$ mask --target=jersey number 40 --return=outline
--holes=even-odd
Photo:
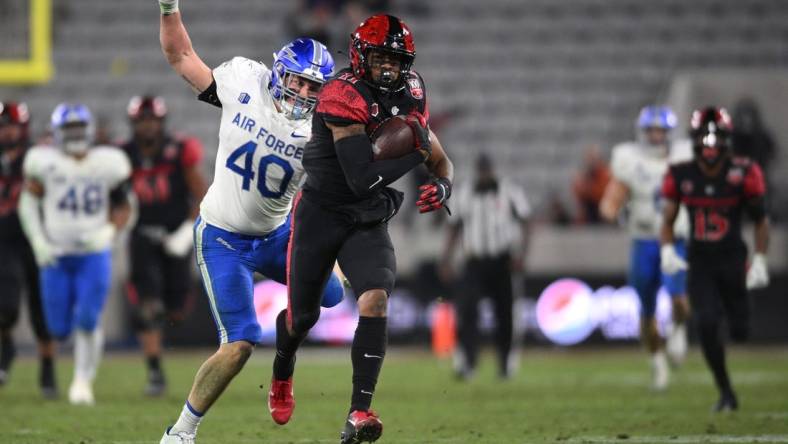
[[[251,183],[257,176],[256,187],[262,196],[269,198],[276,199],[280,198],[284,195],[293,176],[294,172],[293,167],[285,160],[272,154],[261,157],[258,164],[256,174],[253,168],[253,159],[257,144],[251,141],[242,145],[233,151],[228,157],[226,163],[226,167],[233,172],[241,176],[243,180],[242,185],[242,189],[246,191],[250,190]],[[273,164],[279,166],[284,172],[279,184],[278,189],[274,190],[269,189],[266,182],[269,175],[269,167]],[[242,166],[238,164],[238,160],[243,157]]]

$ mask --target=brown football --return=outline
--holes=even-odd
[[[374,160],[383,160],[400,158],[414,151],[415,151],[414,136],[412,129],[405,121],[403,117],[395,116],[385,120],[374,130],[370,136],[373,146],[373,156]]]

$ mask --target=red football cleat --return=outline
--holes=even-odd
[[[372,410],[366,411],[355,410],[348,415],[344,430],[341,435],[341,444],[356,444],[364,442],[374,442],[382,435],[383,425],[376,413]]]
[[[286,380],[277,380],[272,378],[270,391],[268,397],[268,405],[269,411],[273,419],[277,424],[282,425],[286,424],[292,415],[295,405],[293,393],[293,379],[291,377]]]

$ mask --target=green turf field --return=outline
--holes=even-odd
[[[520,375],[505,383],[495,379],[490,356],[474,381],[462,384],[450,379],[450,363],[413,349],[392,350],[387,357],[374,405],[385,425],[381,443],[711,443],[788,442],[788,348],[735,349],[729,354],[742,409],[736,414],[712,415],[708,409],[717,396],[698,352],[694,349],[686,366],[675,374],[670,391],[660,394],[649,393],[646,356],[634,347],[615,350],[524,350]],[[37,368],[31,358],[18,360],[9,385],[0,389],[0,443],[157,443],[165,426],[176,419],[195,370],[209,351],[170,355],[165,365],[170,381],[170,394],[163,399],[150,400],[141,396],[144,376],[142,360],[130,355],[108,355],[102,366],[96,386],[97,408],[73,407],[63,400],[48,403],[39,399],[35,384]],[[271,350],[259,350],[201,424],[198,443],[337,443],[349,399],[350,376],[349,353],[342,349],[331,350],[311,349],[302,353],[296,375],[297,410],[287,427],[276,426],[268,415],[265,400],[270,374]],[[65,392],[71,372],[69,360],[63,359],[58,366],[61,391]]]

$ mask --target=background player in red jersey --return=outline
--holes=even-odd
[[[192,286],[191,271],[192,267],[191,256],[193,242],[192,227],[199,210],[198,205],[206,190],[205,180],[199,170],[203,150],[200,142],[194,138],[176,138],[165,131],[166,104],[161,97],[147,96],[135,96],[130,100],[127,110],[133,136],[123,147],[133,164],[132,183],[139,204],[139,218],[130,238],[131,264],[131,277],[127,287],[128,298],[133,308],[132,319],[147,361],[148,381],[145,391],[147,395],[158,396],[165,390],[166,384],[160,362],[162,337],[161,328],[165,318],[175,322],[182,318],[184,306]]]
[[[746,158],[733,157],[730,143],[732,127],[730,118],[724,108],[708,107],[693,113],[690,132],[695,157],[694,161],[671,166],[664,179],[663,192],[667,202],[663,213],[661,263],[664,273],[671,274],[688,267],[688,291],[699,330],[702,351],[720,392],[720,399],[713,407],[715,411],[736,410],[739,406],[726,369],[724,348],[720,336],[720,314],[723,310],[727,317],[731,338],[736,341],[745,341],[749,332],[749,306],[746,289],[765,287],[769,281],[766,257],[769,235],[769,226],[765,203],[765,182],[759,165]],[[687,262],[680,258],[673,247],[673,225],[681,202],[690,212],[691,232]],[[744,211],[755,221],[755,253],[747,270],[747,249],[741,235],[741,220]]]
[[[41,361],[39,382],[44,398],[53,398],[57,396],[56,383],[54,373],[54,344],[46,326],[42,310],[39,286],[39,274],[32,250],[22,230],[17,212],[17,204],[23,185],[22,165],[25,154],[29,146],[29,114],[25,103],[9,102],[0,102],[0,262],[2,266],[0,270],[0,387],[6,383],[15,353],[11,332],[18,318],[22,293],[27,293],[30,320],[38,342],[38,350]]]
[[[450,195],[453,167],[436,137],[427,126],[429,113],[423,80],[411,67],[416,54],[411,31],[400,19],[389,15],[377,15],[367,19],[351,35],[350,52],[351,66],[339,72],[320,92],[313,122],[311,140],[305,147],[303,164],[308,176],[294,207],[288,264],[289,305],[277,318],[277,346],[269,404],[273,419],[281,425],[288,421],[294,408],[292,385],[296,350],[320,315],[320,295],[337,259],[357,296],[360,317],[352,345],[353,387],[349,413],[341,438],[343,444],[377,440],[382,432],[382,424],[370,406],[386,349],[387,335],[387,299],[394,285],[396,266],[393,246],[387,230],[387,221],[396,213],[403,198],[402,193],[386,186],[423,162],[435,178],[422,187],[417,205],[422,213],[442,208]],[[414,151],[397,159],[374,161],[370,134],[382,121],[393,116],[404,116],[414,132]]]

